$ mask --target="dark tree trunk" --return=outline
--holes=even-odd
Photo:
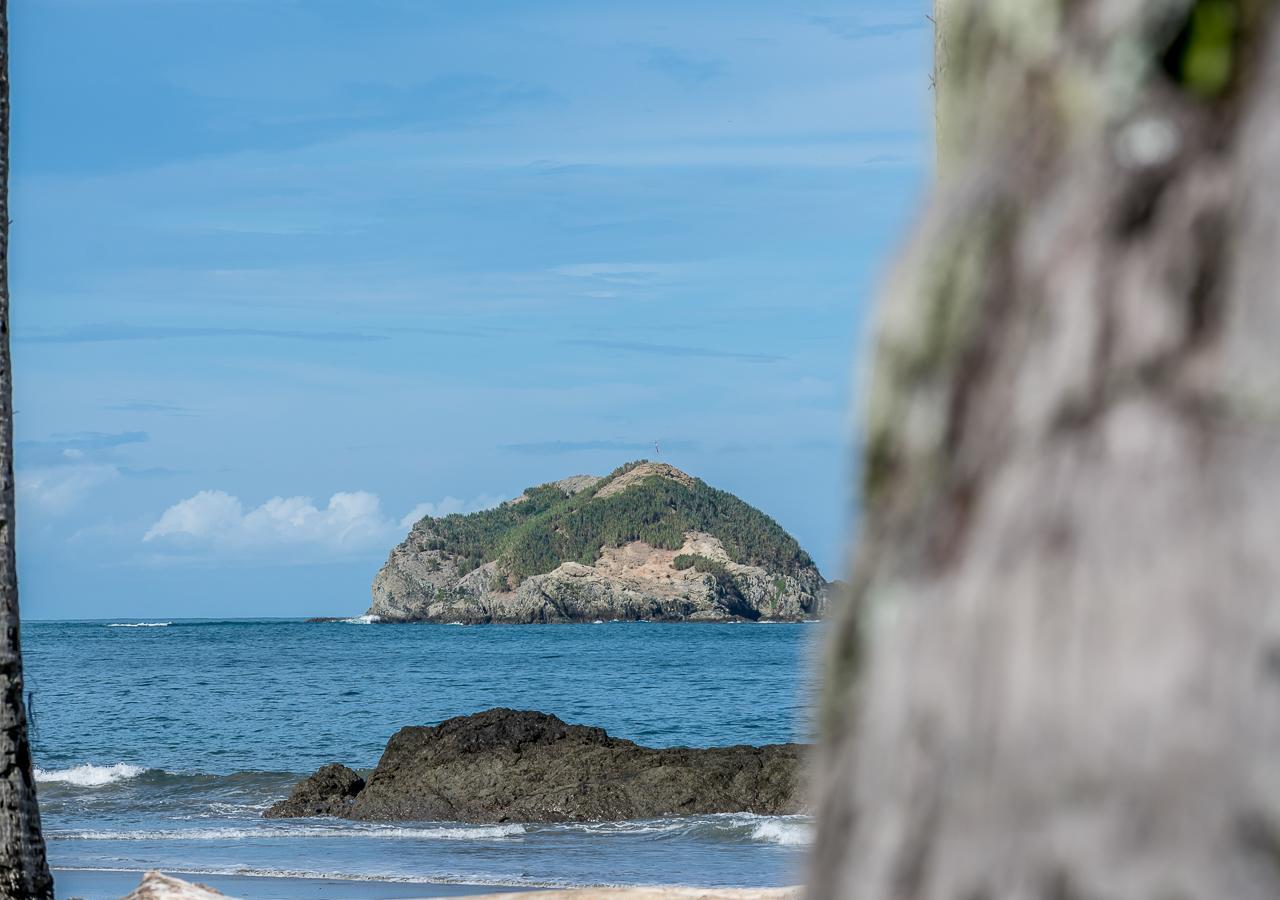
[[[867,399],[862,528],[851,602],[834,623],[827,663],[812,896],[864,900],[1192,900],[1280,898],[1280,48],[1277,3],[1263,0],[947,0],[940,116],[947,165],[921,228],[887,286]]]
[[[12,368],[9,344],[8,245],[9,106],[7,1],[0,0],[0,898],[53,898],[53,885],[47,862],[36,797],[24,704],[15,555],[12,391]]]

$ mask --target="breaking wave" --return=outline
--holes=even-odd
[[[691,836],[715,840],[744,841],[790,847],[808,846],[812,839],[812,820],[806,816],[765,816],[747,813],[734,813],[680,818],[582,823],[536,826],[539,830],[561,831],[604,836]]]
[[[105,627],[114,628],[143,628],[166,627],[172,625],[172,622],[140,622],[136,623],[109,623]]]
[[[99,787],[135,778],[147,771],[144,767],[123,763],[107,766],[101,766],[90,764],[84,764],[64,769],[45,770],[37,767],[34,772],[37,783],[63,783],[83,787]]]
[[[812,827],[809,823],[778,818],[759,822],[753,828],[750,835],[752,840],[765,843],[771,843],[783,846],[808,846],[812,841]]]

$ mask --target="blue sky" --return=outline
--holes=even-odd
[[[632,2],[341,0],[11,0],[13,143],[11,277],[16,402],[20,579],[28,618],[354,614],[365,610],[371,578],[412,515],[476,509],[570,473],[604,473],[663,444],[663,458],[765,509],[800,539],[831,578],[840,575],[850,517],[850,383],[861,332],[882,266],[917,207],[931,158],[928,0]]]

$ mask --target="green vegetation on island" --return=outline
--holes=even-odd
[[[644,461],[627,464],[585,490],[570,494],[554,483],[529,489],[521,498],[483,512],[422,520],[416,528],[424,534],[420,549],[439,551],[458,560],[462,573],[496,560],[512,589],[528,577],[550,572],[566,561],[594,565],[605,547],[617,547],[637,540],[665,550],[680,550],[689,531],[705,532],[719,539],[733,562],[762,567],[770,571],[791,575],[813,566],[811,558],[776,521],[731,494],[712,488],[699,479],[676,480],[656,474],[644,477],[617,492],[605,491],[611,483],[640,466]],[[723,576],[723,566],[706,558],[681,556],[677,566]]]

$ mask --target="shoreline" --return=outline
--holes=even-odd
[[[536,886],[490,883],[481,884],[389,879],[328,877],[284,874],[209,874],[171,869],[158,871],[189,884],[213,889],[230,898],[245,900],[427,900],[452,897],[501,898],[522,894],[537,894],[552,900],[585,900],[590,897],[607,896],[627,900],[714,900],[725,896],[740,900],[792,900],[801,894],[797,887],[747,888],[692,887],[679,885],[550,885]],[[136,890],[149,870],[62,868],[52,866],[57,900],[118,900]]]
[[[476,883],[388,878],[324,876],[301,873],[245,873],[197,871],[163,867],[162,872],[189,882],[198,883],[222,892],[229,897],[247,900],[275,900],[281,898],[340,900],[425,900],[429,898],[466,897],[576,889],[562,885],[523,885],[496,882]],[[51,866],[57,900],[74,897],[86,900],[118,900],[137,888],[147,869],[72,868]],[[594,886],[582,885],[587,890]]]

